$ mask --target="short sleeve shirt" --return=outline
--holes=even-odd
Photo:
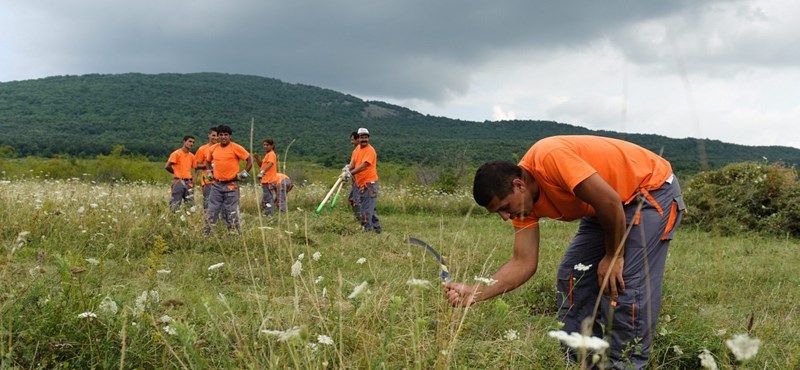
[[[240,169],[240,162],[249,158],[249,154],[241,145],[231,142],[225,146],[217,144],[210,148],[207,155],[207,160],[214,165],[213,172],[215,179],[221,181],[227,181],[235,179]]]
[[[265,169],[268,163],[272,163],[272,166],[265,173],[261,180],[261,184],[273,183],[277,181],[277,157],[274,150],[272,150],[266,154],[261,164],[261,170]]]
[[[377,168],[377,156],[376,152],[372,146],[368,144],[367,146],[363,147],[360,146],[353,152],[352,161],[356,167],[365,162],[369,163],[364,170],[356,174],[355,173],[356,184],[360,187],[364,186],[368,183],[378,181]]]
[[[195,157],[191,152],[184,152],[181,148],[171,153],[168,160],[168,163],[172,163],[173,173],[174,177],[183,179],[187,179],[192,178],[191,171],[192,168],[196,168]]]
[[[634,198],[642,189],[649,191],[659,188],[673,173],[669,162],[652,152],[635,144],[620,140],[595,136],[553,136],[541,140],[534,144],[520,161],[518,165],[531,174],[538,183],[540,193],[531,213],[525,218],[512,220],[512,224],[517,228],[537,227],[539,219],[543,217],[567,221],[595,214],[595,210],[588,204],[578,198],[574,193],[575,187],[592,175],[596,173],[612,187],[620,195],[620,202],[627,202]]]

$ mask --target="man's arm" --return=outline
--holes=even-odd
[[[249,172],[251,169],[253,165],[253,161],[252,156],[248,156],[246,160],[246,162],[245,171]]]
[[[454,306],[468,306],[479,301],[487,299],[514,289],[527,281],[535,274],[538,264],[538,250],[540,235],[539,228],[529,228],[521,229],[515,228],[515,234],[512,258],[501,267],[491,278],[497,281],[491,285],[484,285],[480,283],[473,285],[458,283],[448,283],[444,286],[449,302]]]
[[[168,160],[165,165],[165,170],[170,173],[174,173],[173,164],[173,163]]]
[[[618,289],[624,291],[625,287],[622,274],[624,265],[624,253],[620,251],[612,267],[611,263],[621,246],[626,227],[626,222],[622,202],[619,195],[608,183],[595,173],[577,185],[573,190],[576,196],[593,207],[595,211],[595,216],[599,221],[604,233],[605,255],[598,265],[598,276],[601,287],[607,275],[609,280],[604,290],[605,294],[614,297],[618,296]]]
[[[353,164],[352,161],[350,166],[351,168],[350,172],[353,176],[354,175],[361,172],[366,169],[369,165],[369,162],[365,162],[367,161],[363,162],[354,168],[353,169]]]

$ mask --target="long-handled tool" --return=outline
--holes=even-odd
[[[344,172],[338,176],[337,180],[328,192],[313,214],[313,217],[318,217],[320,213],[332,195],[338,188],[340,189],[345,177]]]
[[[343,182],[340,182],[338,187],[337,188],[334,196],[331,202],[329,209],[332,210],[337,202],[339,198],[340,192],[345,183],[345,181],[341,181]]]
[[[446,282],[450,282],[448,265],[438,252],[431,246],[423,241],[412,237],[407,239],[406,243],[417,245],[425,248],[436,258],[439,263],[440,267],[439,276],[441,278]]]

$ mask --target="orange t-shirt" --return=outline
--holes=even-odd
[[[518,228],[537,227],[539,219],[544,217],[566,221],[571,221],[581,217],[594,215],[595,211],[591,206],[575,196],[574,189],[577,185],[595,173],[607,182],[620,195],[620,202],[628,202],[642,189],[653,190],[658,188],[673,174],[670,163],[647,149],[625,141],[597,136],[554,136],[540,140],[533,145],[521,160],[518,165],[531,174],[538,183],[540,193],[531,213],[525,218],[512,220],[513,226]]]
[[[268,153],[266,153],[261,164],[261,170],[265,169],[268,163],[272,163],[272,166],[265,173],[261,180],[261,184],[272,183],[277,182],[277,157],[273,149]]]
[[[204,165],[207,157],[207,154],[211,147],[217,144],[211,144],[207,143],[200,146],[195,153],[196,165]],[[208,180],[204,177],[206,176],[201,176],[202,182],[204,185],[212,182]]]
[[[356,180],[356,183],[359,187],[364,186],[368,183],[378,181],[377,168],[376,170],[377,160],[377,156],[376,152],[372,146],[368,144],[367,146],[363,148],[359,145],[353,152],[351,159],[354,164],[354,168],[365,162],[369,163],[364,170],[354,175]]]
[[[190,152],[184,152],[181,148],[171,153],[167,162],[173,164],[173,176],[182,179],[188,179],[192,178],[191,169],[196,168],[195,156]]]
[[[219,144],[214,145],[208,150],[207,161],[211,162],[214,166],[213,171],[214,178],[219,181],[227,181],[235,179],[240,169],[240,161],[245,160],[249,157],[249,153],[241,145],[231,142],[226,147]]]

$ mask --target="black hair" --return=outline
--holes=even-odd
[[[493,198],[503,199],[513,192],[513,179],[522,178],[522,168],[509,161],[489,161],[480,166],[476,172],[473,184],[473,197],[478,205],[485,207],[491,202]]]
[[[267,137],[261,142],[263,143],[267,143],[271,145],[274,145],[274,142],[272,138],[271,137]]]
[[[232,130],[229,126],[222,124],[217,127],[217,130],[218,134],[225,133],[232,135]]]
[[[208,133],[214,132],[217,133],[218,131],[218,126],[215,126],[211,127],[208,131]]]
[[[358,133],[355,131],[353,131],[350,136],[352,140],[353,139],[358,139],[359,137]]]
[[[195,137],[191,135],[187,135],[183,137],[183,140],[184,142],[188,140],[189,139],[195,140]]]

